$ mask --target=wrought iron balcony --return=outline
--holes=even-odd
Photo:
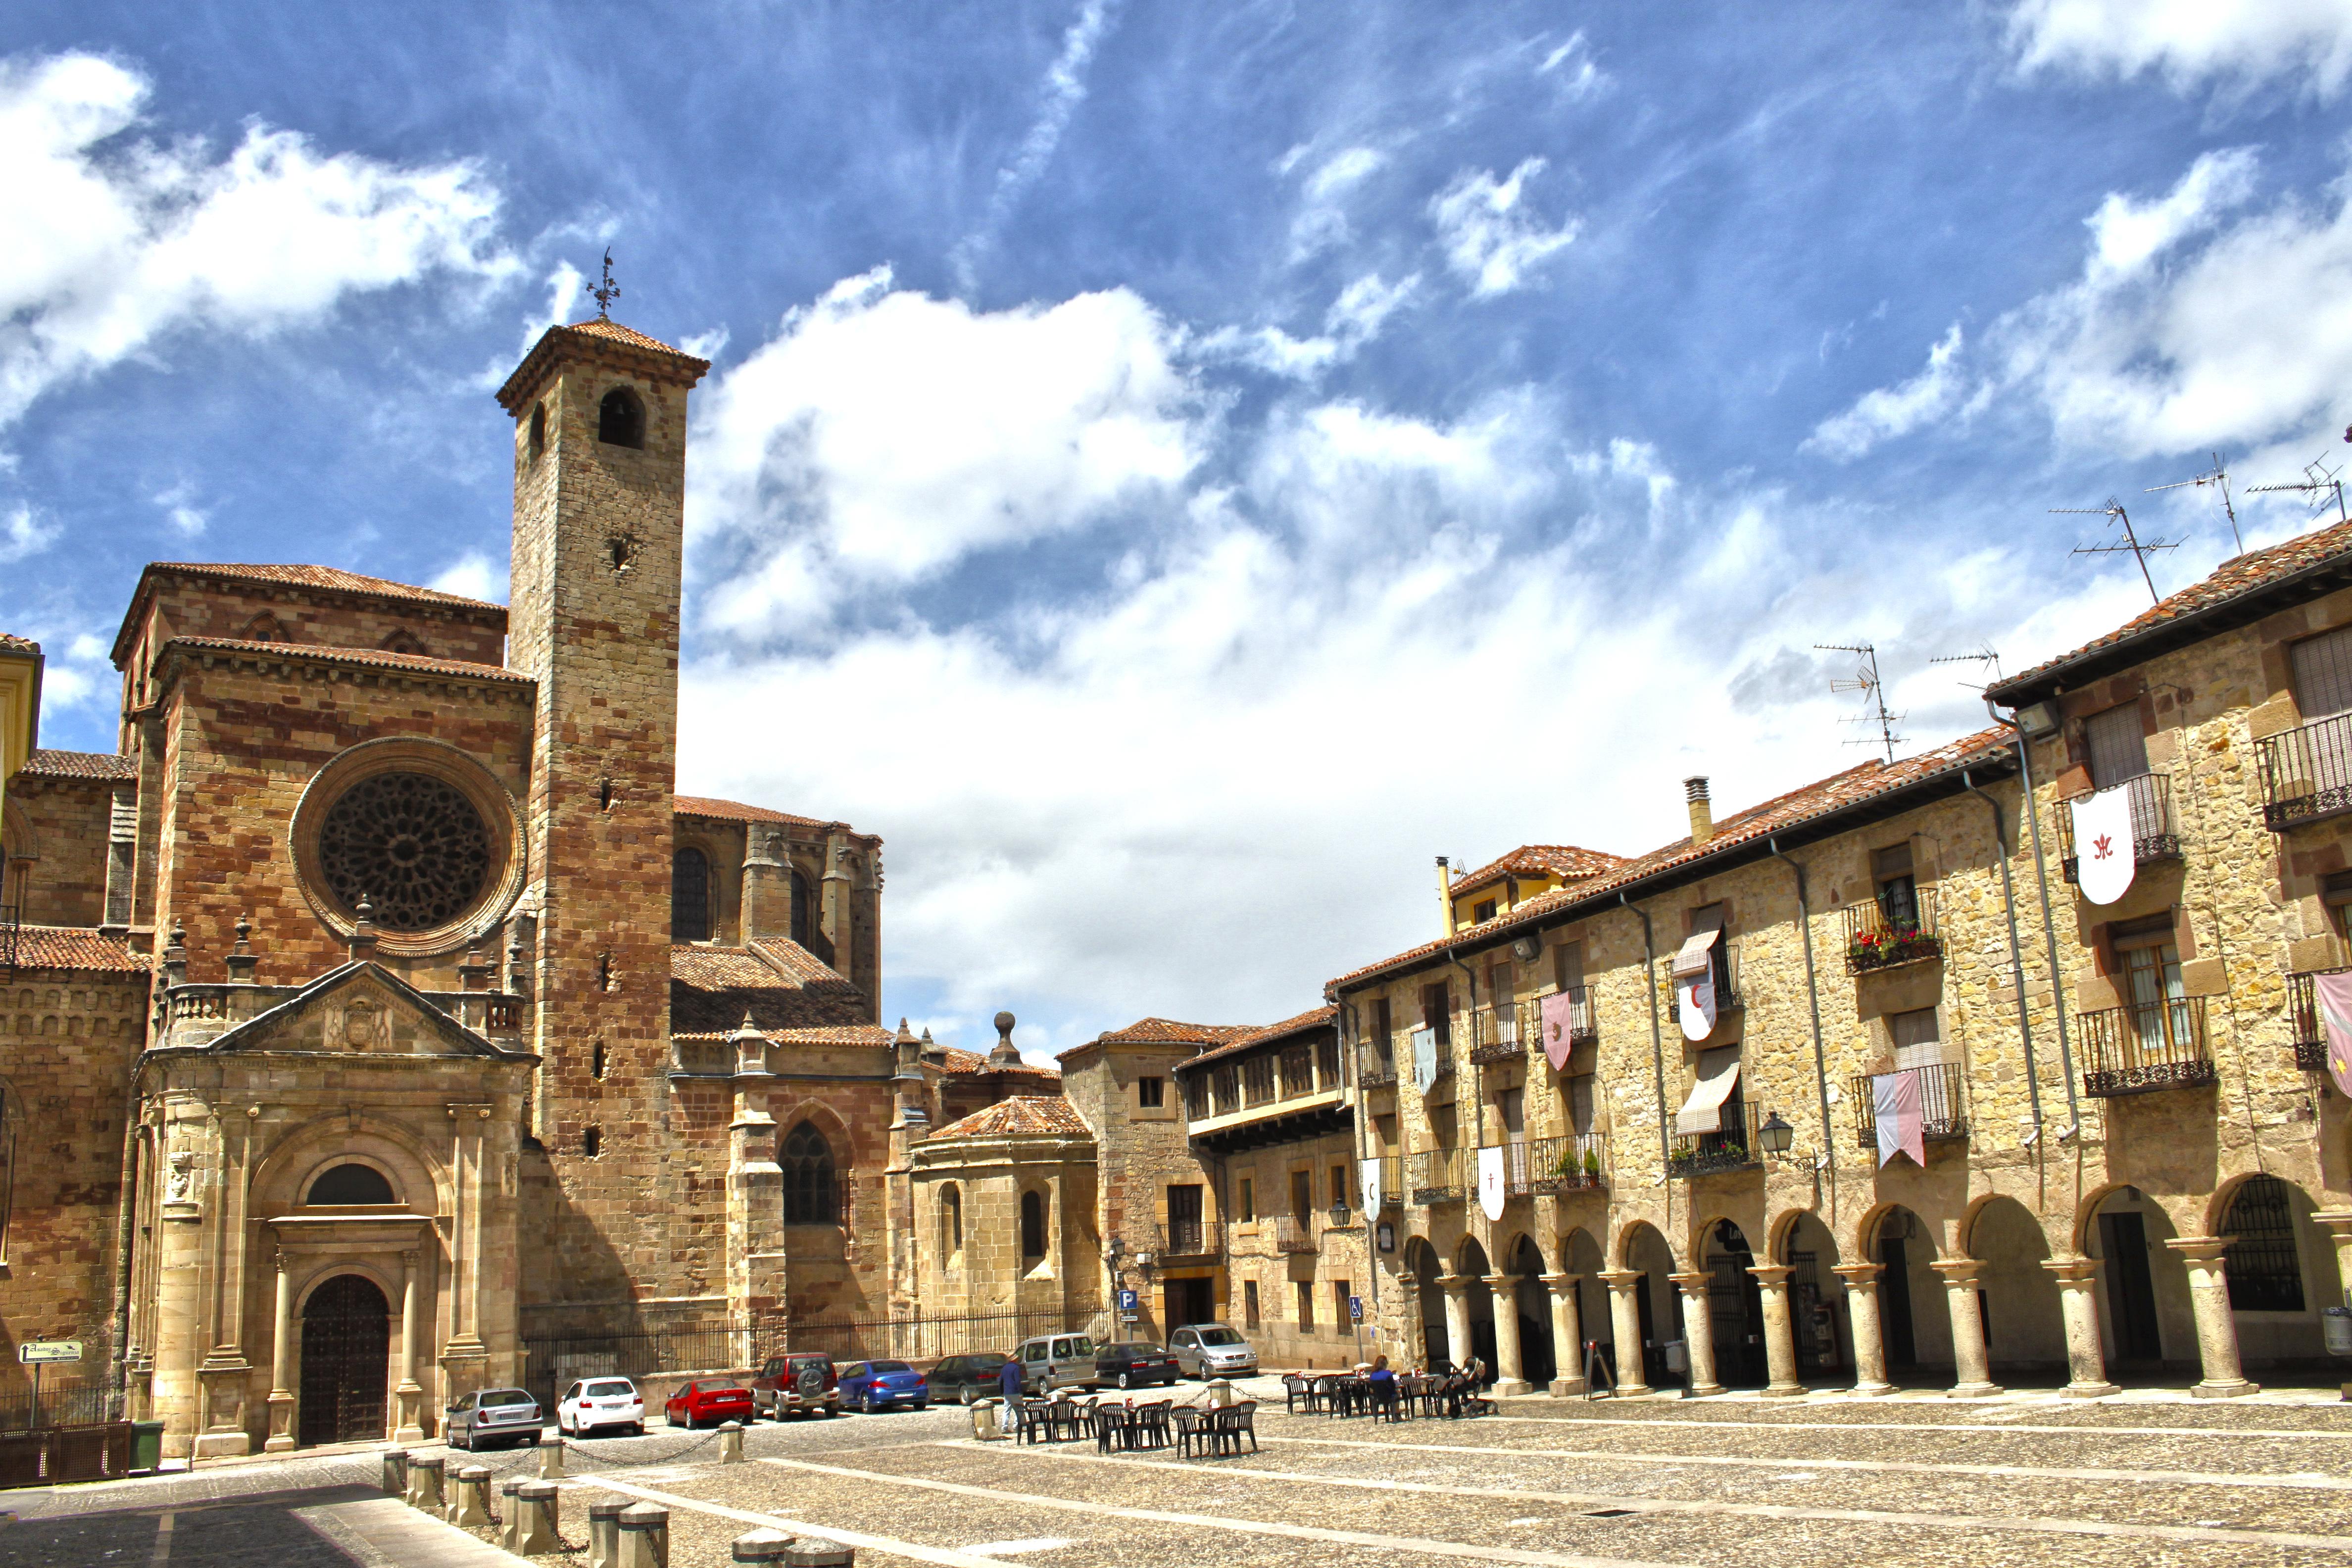
[[[1288,1215],[1272,1216],[1266,1224],[1276,1251],[1285,1254],[1312,1253],[1318,1249],[1310,1221]]]
[[[1605,1187],[1605,1137],[1601,1133],[1547,1137],[1504,1145],[1507,1196],[1545,1195]]]
[[[1724,1109],[1725,1126],[1719,1131],[1673,1136],[1670,1143],[1667,1168],[1668,1176],[1680,1179],[1759,1168],[1762,1163],[1762,1147],[1759,1131],[1762,1116],[1757,1110],[1728,1103]]]
[[[1486,1065],[1519,1060],[1525,1054],[1516,1008],[1491,1007],[1475,1011],[1469,1016],[1474,1033],[1468,1059],[1475,1065]]]
[[[2289,1013],[2294,1027],[2294,1050],[2295,1065],[2300,1071],[2326,1071],[2326,1043],[2324,1024],[2318,1010],[2314,982],[2318,975],[2347,973],[2344,967],[2327,970],[2289,973],[2288,980]]]
[[[1157,1227],[1161,1258],[1213,1258],[1222,1255],[1223,1248],[1220,1227],[1210,1226],[1203,1219],[1188,1217],[1160,1223]]]
[[[1916,887],[1899,897],[1892,895],[1848,906],[1843,912],[1847,968],[1854,974],[1942,956],[1935,889]]]
[[[1925,1141],[1966,1140],[1969,1132],[1964,1100],[1962,1070],[1958,1063],[1943,1063],[1901,1071],[1917,1081]],[[1851,1079],[1850,1093],[1854,1104],[1858,1142],[1865,1151],[1877,1149],[1874,1079],[1865,1074]]]
[[[2110,1097],[2210,1085],[2216,1081],[2216,1070],[2208,1046],[2204,996],[2189,996],[2079,1013],[2076,1025],[2084,1041],[2085,1091],[2094,1096]]]
[[[2258,769],[2263,785],[2266,825],[2274,832],[2352,811],[2352,713],[2319,720],[2256,742]]]
[[[2171,804],[2168,774],[2145,773],[2126,782],[2137,861],[2143,862],[2180,858],[2181,850]],[[2063,877],[2070,884],[2078,883],[2078,857],[2073,836],[2073,814],[2062,801],[2056,815]]]
[[[1412,1204],[1418,1206],[1463,1202],[1473,1180],[1469,1170],[1468,1151],[1457,1148],[1418,1152],[1404,1156],[1404,1181]]]
[[[1403,1204],[1403,1157],[1396,1155],[1380,1156],[1381,1206],[1384,1210],[1399,1207]]]
[[[1364,1090],[1394,1087],[1398,1078],[1397,1067],[1393,1059],[1385,1059],[1375,1057],[1362,1059],[1367,1062],[1359,1074],[1359,1087]]]

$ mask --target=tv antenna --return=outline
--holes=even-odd
[[[2190,486],[2200,488],[2211,485],[2217,488],[2236,543],[2238,553],[2242,554],[2245,549],[2236,518],[2228,483],[2228,476],[2216,451],[2212,456],[2212,468],[2189,479],[2163,486],[2148,488],[2144,493],[2154,493]]]
[[[1978,651],[1960,655],[1932,658],[1927,662],[1937,665],[1975,664],[1982,670],[1989,670],[1995,683],[2002,675],[2000,655],[1989,643],[1981,644]],[[1962,682],[1970,689],[1981,692],[1992,682],[1973,683]]]
[[[1906,716],[1888,713],[1877,666],[1874,645],[1867,642],[1856,645],[1812,645],[1817,651],[1842,651],[1856,655],[1861,662],[1854,676],[1849,679],[1834,679],[1829,683],[1833,692],[1861,691],[1867,694],[1869,705],[1864,712],[1844,721],[1855,723],[1875,723],[1880,732],[1876,742],[1865,738],[1850,741],[1846,744],[1883,745],[1888,765],[1894,764],[1895,744],[1907,739],[1894,733],[1894,725]]]
[[[2339,510],[2339,521],[2347,521],[2340,467],[2329,468],[2322,457],[2305,467],[2303,481],[2252,487],[2248,493],[2294,492],[2304,495],[2315,516],[2323,512],[2331,496]]]
[[[2111,497],[2102,507],[2088,509],[2049,509],[2053,514],[2104,515],[2119,521],[2125,539],[2125,543],[2077,547],[2070,553],[2087,554],[2128,552],[2135,554],[2154,603],[2161,603],[2147,563],[2148,553],[2178,548],[2177,542],[2159,540],[2142,542],[2137,539],[2126,509],[2117,499]]]

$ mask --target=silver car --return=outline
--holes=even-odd
[[[542,1415],[532,1394],[520,1388],[481,1390],[446,1408],[445,1438],[447,1447],[472,1451],[492,1443],[529,1444],[535,1446],[541,1441]]]
[[[1024,1341],[1013,1354],[1022,1366],[1024,1393],[1039,1394],[1061,1387],[1082,1386],[1091,1391],[1098,1386],[1099,1374],[1094,1342],[1086,1334],[1057,1334]]]
[[[1170,1342],[1181,1374],[1205,1379],[1255,1374],[1258,1365],[1255,1351],[1237,1331],[1222,1323],[1212,1322],[1178,1328]]]

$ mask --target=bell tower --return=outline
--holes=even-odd
[[[604,318],[548,330],[496,395],[516,422],[509,664],[538,681],[526,835],[538,923],[528,960],[540,1068],[534,1128],[553,1168],[543,1269],[522,1282],[524,1300],[626,1301],[633,1278],[661,1290],[667,1248],[651,1224],[668,1208],[660,1152],[646,1132],[663,1124],[669,1039],[670,901],[688,395],[709,363]]]

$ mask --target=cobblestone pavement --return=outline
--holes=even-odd
[[[2352,1568],[2352,1405],[2300,1396],[2209,1404],[2150,1394],[2081,1405],[2040,1396],[1964,1403],[1927,1397],[1640,1402],[1513,1400],[1493,1417],[1390,1425],[1284,1414],[1275,1394],[1258,1415],[1261,1452],[1218,1459],[1098,1455],[1093,1444],[1022,1447],[974,1443],[962,1410],[754,1426],[746,1439],[751,1464],[721,1467],[711,1436],[666,1432],[568,1446],[562,1534],[583,1542],[588,1503],[602,1496],[649,1497],[671,1508],[673,1568],[720,1568],[732,1538],[761,1524],[846,1539],[870,1565],[1030,1563],[1045,1568],[1179,1563],[1350,1565],[1494,1562],[1542,1564],[1715,1564],[1734,1552],[1762,1561],[1954,1565],[2321,1563]],[[197,1474],[0,1497],[19,1521],[0,1531],[0,1563],[342,1563],[371,1561],[300,1525],[296,1499],[366,1495],[379,1471],[373,1451],[207,1468]],[[529,1449],[481,1457],[496,1472],[538,1473]],[[171,1540],[159,1542],[158,1516],[176,1510]]]

